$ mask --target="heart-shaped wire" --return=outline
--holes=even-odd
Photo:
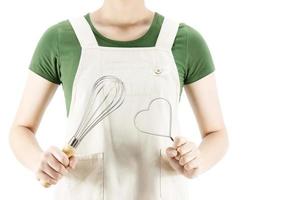
[[[174,140],[171,135],[172,121],[172,107],[169,101],[166,99],[162,97],[157,97],[159,98],[155,98],[150,101],[147,109],[144,109],[137,112],[134,117],[134,124],[137,130],[138,129],[140,132],[145,133],[151,135],[165,137],[166,137],[170,138],[173,142]],[[144,112],[146,112],[150,110],[152,104],[156,101],[159,101],[157,100],[162,100],[166,102],[168,104],[169,108],[169,122],[168,135],[165,135],[157,133],[150,132],[140,129],[136,123],[136,118],[137,120],[138,115]]]

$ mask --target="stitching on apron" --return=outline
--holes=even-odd
[[[102,191],[103,189],[102,194],[103,194],[102,197],[103,195],[102,200],[104,200],[104,190],[105,192],[104,187],[105,182],[104,179],[104,172],[105,168],[104,163],[104,152],[102,153],[103,155],[103,159],[101,160],[103,160],[102,164],[103,162],[102,169]]]
[[[162,169],[161,164],[162,166],[161,161],[161,147],[160,149],[160,198],[162,198],[162,174],[161,173]]]

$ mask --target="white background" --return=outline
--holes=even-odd
[[[248,200],[259,199],[281,199],[296,200],[300,199],[299,185],[300,179],[299,143],[300,139],[299,117],[300,113],[299,76],[300,29],[299,24],[300,15],[298,2],[290,0],[281,1],[273,0],[232,0],[222,1],[212,0],[206,1],[178,0],[166,1],[150,0],[146,2],[148,7],[163,14],[191,25],[201,33],[208,45],[215,63],[219,95],[226,124],[230,139],[230,147],[228,153],[220,163],[207,172],[190,182],[191,199],[215,200],[226,199]],[[17,162],[10,151],[8,143],[8,131],[20,99],[32,54],[41,35],[49,26],[72,16],[76,16],[96,9],[101,5],[101,1],[56,0],[46,1],[29,0],[23,1],[12,1],[1,2],[0,9],[1,30],[0,45],[1,56],[0,101],[0,169],[1,199],[50,199],[53,189],[43,189],[35,179],[33,174]],[[56,93],[45,114],[38,132],[38,138],[44,148],[50,145],[62,145],[58,142],[64,137],[66,114],[62,87],[60,86]],[[200,142],[200,135],[191,110],[185,97],[183,95],[180,110],[181,126],[189,139]]]

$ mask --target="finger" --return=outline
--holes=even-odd
[[[197,154],[196,151],[189,151],[191,152],[187,153],[179,159],[179,164],[182,166],[186,164],[196,158],[197,158]]]
[[[183,175],[189,178],[193,178],[197,176],[197,174],[199,174],[198,168],[193,168],[195,169],[189,170],[184,169],[183,171]]]
[[[47,174],[45,172],[41,171],[40,170],[37,174],[37,179],[40,181],[48,183],[51,185],[54,185],[58,182],[55,180]]]
[[[176,150],[177,152],[177,156],[176,154],[175,159],[179,161],[181,157],[180,153]]]
[[[47,164],[47,166],[46,164],[43,168],[43,172],[56,181],[58,181],[62,176],[63,175],[57,172]]]
[[[78,160],[75,156],[71,156],[69,159],[70,161],[70,165],[69,163],[70,169],[75,169],[75,168],[77,164]]]
[[[199,162],[200,162],[199,158],[196,158],[192,160],[191,161],[184,165],[184,169],[188,171],[192,170],[198,167],[199,166]]]
[[[179,161],[181,156],[179,152],[176,157],[174,158]]]
[[[52,155],[48,157],[48,161],[47,162],[52,169],[56,171],[56,172],[62,174],[60,175],[64,175],[68,172],[67,171],[64,165],[60,162],[51,154]]]
[[[177,150],[180,154],[182,156],[189,152],[193,151],[192,150],[197,148],[195,144],[196,143],[190,142],[186,142],[186,143],[177,148]]]
[[[167,157],[168,155],[170,158],[174,158],[177,154],[178,153],[175,148],[171,147],[168,147],[166,150]]]
[[[173,145],[174,148],[176,148],[184,144],[184,142],[185,144],[187,140],[183,137],[175,137]]]
[[[69,164],[69,159],[67,155],[59,149],[56,147],[50,147],[49,151],[50,151],[55,158],[65,166],[68,166]]]
[[[168,156],[166,157],[168,162],[173,169],[180,173],[183,173],[183,167],[179,165],[178,161],[175,159]]]
[[[176,149],[177,153],[177,156],[175,156],[175,159],[179,161],[181,157],[181,155]]]

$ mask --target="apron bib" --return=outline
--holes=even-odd
[[[69,115],[67,121],[67,129],[66,142],[70,139],[76,131],[84,113],[90,94],[90,89],[99,77],[107,75],[114,75],[123,81],[126,90],[124,103],[89,132],[81,142],[76,150],[76,154],[78,158],[78,164],[75,169],[61,179],[55,187],[55,200],[152,200],[188,200],[187,179],[171,168],[166,159],[165,149],[173,144],[169,136],[169,131],[173,138],[180,135],[179,123],[177,115],[180,91],[180,83],[176,64],[171,50],[178,28],[179,24],[167,18],[164,19],[155,47],[107,47],[99,46],[90,26],[84,17],[80,16],[69,20],[81,45],[81,57],[74,81]]]

